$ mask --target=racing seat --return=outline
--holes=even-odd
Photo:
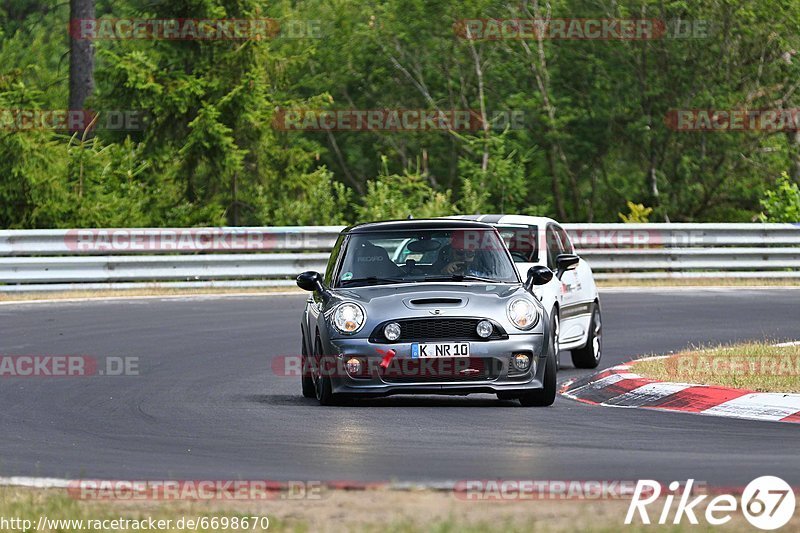
[[[373,276],[378,277],[396,277],[401,275],[401,269],[391,259],[388,252],[385,248],[375,245],[370,242],[363,242],[357,249],[354,255],[353,268],[355,278],[364,278]]]

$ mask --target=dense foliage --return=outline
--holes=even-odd
[[[95,89],[87,107],[98,110],[147,110],[150,120],[141,132],[98,131],[93,135],[48,131],[15,131],[0,124],[0,228],[46,227],[333,224],[379,218],[486,212],[544,214],[568,221],[619,221],[621,216],[654,221],[735,221],[795,217],[800,167],[800,133],[792,131],[677,131],[665,120],[674,109],[794,109],[800,96],[800,2],[793,0],[732,0],[538,1],[386,0],[382,1],[310,0],[267,2],[256,0],[95,0],[98,18],[275,18],[285,27],[316,27],[305,38],[282,34],[270,39],[238,41],[96,40]],[[55,0],[0,0],[0,109],[65,109],[68,101],[69,4]],[[470,109],[522,115],[517,128],[497,124],[474,131],[356,131],[310,132],[282,131],[273,127],[277,109]],[[458,36],[453,25],[462,18],[656,18],[667,22],[664,38],[645,40],[469,40]]]

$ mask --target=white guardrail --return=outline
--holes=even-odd
[[[298,273],[305,270],[323,270],[340,226],[311,226],[307,227],[239,227],[170,229],[0,230],[0,292],[87,289],[123,289],[137,287],[243,287],[290,286]],[[691,278],[712,277],[761,278],[800,278],[800,224],[565,224],[578,253],[590,264],[599,279]]]

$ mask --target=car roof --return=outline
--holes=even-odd
[[[342,233],[363,233],[402,230],[435,229],[476,229],[491,230],[495,228],[492,225],[475,221],[463,219],[439,218],[437,219],[416,219],[394,220],[364,223],[350,226],[342,230]]]
[[[476,215],[457,215],[446,218],[476,221],[493,225],[514,224],[544,226],[549,223],[559,224],[555,220],[547,217],[523,215],[503,214],[480,214]]]

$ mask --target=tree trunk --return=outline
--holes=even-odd
[[[794,182],[800,184],[800,131],[792,131],[787,133],[789,148],[789,154],[791,162],[790,167],[790,176]]]
[[[547,156],[551,177],[551,189],[553,196],[555,209],[557,218],[561,221],[567,220],[567,216],[564,203],[558,176],[555,149],[553,146],[547,148]]]
[[[70,110],[83,110],[85,101],[92,93],[94,86],[93,72],[94,64],[94,49],[91,39],[77,39],[71,34],[70,41],[69,102],[68,106]],[[73,24],[79,24],[78,19],[93,19],[95,15],[94,0],[70,0],[70,19]]]

